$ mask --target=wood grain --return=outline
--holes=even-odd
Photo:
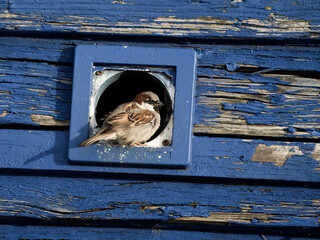
[[[56,5],[49,1],[35,1],[10,0],[1,2],[0,9],[0,27],[2,31],[38,32],[39,34],[59,32],[59,34],[70,33],[115,35],[113,34],[130,35],[159,36],[167,36],[201,38],[221,37],[226,38],[266,38],[281,39],[285,38],[308,39],[319,39],[320,22],[318,17],[319,13],[319,1],[315,0],[295,1],[280,1],[276,2],[234,0],[222,1],[188,1],[184,0],[153,2],[144,0],[134,1],[127,0],[115,1],[97,1],[93,2],[81,1],[55,1]]]
[[[320,135],[319,94],[319,48],[312,46],[269,46],[241,45],[237,46],[217,45],[189,45],[198,51],[198,59],[196,100],[194,133],[198,134],[265,137],[313,138],[318,139]],[[34,39],[14,38],[0,38],[0,94],[0,124],[18,124],[34,126],[59,127],[69,125],[73,63],[73,54],[74,46],[78,44],[92,44],[92,42],[73,40]],[[175,47],[180,46],[175,44],[160,44],[160,46]],[[103,45],[109,42],[98,42]],[[153,43],[145,46],[155,46]]]
[[[3,0],[0,4],[0,232],[0,238],[13,239],[67,238],[78,239],[106,238],[155,239],[283,239],[288,236],[292,239],[319,237],[320,195],[318,184],[320,180],[320,117],[319,113],[320,69],[319,53],[320,25],[318,0],[293,1],[231,0],[169,0],[156,1],[136,0],[61,1]],[[79,44],[112,44],[192,48],[196,50],[198,57],[192,164],[188,169],[129,168],[117,165],[89,166],[70,164],[68,157],[68,130],[70,114],[74,47]]]
[[[57,178],[29,176],[10,176],[1,175],[0,180],[1,197],[0,202],[0,220],[7,219],[18,219],[28,218],[30,222],[55,224],[62,225],[77,224],[89,226],[113,226],[123,221],[130,226],[151,227],[155,225],[162,226],[190,226],[199,222],[198,229],[214,229],[218,226],[239,227],[253,226],[261,230],[268,228],[276,229],[292,227],[306,227],[311,231],[317,229],[319,224],[319,189],[311,189],[300,187],[291,187],[281,188],[274,186],[259,186],[189,183],[165,181],[149,181],[84,178],[71,178],[61,177]]]

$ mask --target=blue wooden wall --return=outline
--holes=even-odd
[[[152,1],[138,0],[92,1],[0,0],[0,239],[268,239],[312,239],[320,236],[320,98],[320,4],[318,0],[265,1],[259,0],[170,0]],[[71,165],[67,158],[69,120],[70,114],[74,48],[80,44],[105,44],[191,48],[196,50],[198,58],[197,68],[192,165],[187,170],[133,168]]]

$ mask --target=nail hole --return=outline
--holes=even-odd
[[[164,146],[168,146],[170,143],[168,139],[164,139],[162,142],[163,147]]]

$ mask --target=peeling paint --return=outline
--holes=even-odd
[[[320,144],[315,144],[315,147],[312,153],[312,158],[316,159],[314,160],[320,161]]]
[[[318,206],[320,206],[320,199],[314,199],[313,201],[312,199],[312,204]]]
[[[65,84],[72,85],[72,81],[70,80],[65,80],[55,79],[52,81],[59,82]]]
[[[5,110],[0,114],[0,117],[4,117],[8,115],[10,113]]]
[[[311,23],[310,21],[302,20],[295,20],[289,19],[286,17],[273,14],[270,14],[269,17],[270,21],[265,21],[257,19],[251,19],[243,20],[242,23],[248,25],[244,28],[246,28],[257,31],[257,36],[259,32],[260,33],[262,33],[259,35],[272,35],[276,36],[281,32],[285,33],[296,32],[309,32],[311,27],[320,27],[320,25],[316,26],[309,24]]]
[[[12,4],[0,14],[2,28],[6,30],[48,31],[71,32],[87,32],[131,34],[160,34],[166,36],[176,35],[209,37],[219,36],[248,38],[260,36],[267,37],[305,38],[318,38],[319,22],[318,18],[317,5],[313,3],[295,5],[289,4],[285,1],[264,3],[255,1],[234,0],[228,1],[183,1],[171,2],[165,1],[160,4],[148,3],[149,12],[141,10],[146,6],[144,1],[111,0],[101,4],[96,2],[90,4],[82,2],[58,1],[57,5],[63,7],[52,6],[51,2],[45,1],[28,3]],[[197,30],[200,24],[208,25],[200,30]],[[307,12],[306,17],[298,14],[303,11]],[[125,24],[121,27],[117,26],[120,22]],[[147,23],[147,25],[140,25],[140,23]],[[182,25],[175,27],[177,23]],[[104,15],[107,11],[108,16]]]
[[[285,135],[286,133],[283,128],[279,126],[259,125],[234,124],[228,123],[223,123],[223,122],[218,124],[212,125],[211,126],[206,122],[208,124],[199,125],[195,125],[194,128],[194,133],[220,134],[226,135],[231,134],[231,135],[238,134],[249,136],[266,136],[281,137]]]
[[[21,18],[21,15],[8,14],[0,14],[3,19],[6,29],[25,28],[31,29],[34,28],[45,28],[49,26],[51,30],[55,28],[61,31],[64,27],[66,31],[88,32],[133,34],[160,34],[169,36],[173,35],[177,36],[195,34],[202,34],[206,35],[215,34],[224,34],[229,33],[241,35],[243,31],[255,31],[255,36],[281,36],[285,34],[298,33],[309,33],[311,28],[318,28],[320,25],[315,24],[311,21],[288,18],[271,13],[268,20],[256,19],[248,19],[240,20],[238,19],[226,20],[222,18],[215,18],[211,16],[201,16],[197,18],[180,18],[173,16],[161,16],[155,17],[153,21],[145,22],[143,17],[142,21],[137,21],[142,18],[139,18],[135,21],[118,21],[113,23],[114,25],[107,24],[105,20],[94,17],[89,18],[74,16],[62,17],[57,17],[55,21],[50,21],[44,22],[40,20],[44,18],[40,15],[33,15],[35,22],[27,20],[31,17]],[[123,1],[113,1],[112,4],[127,4]],[[267,7],[269,12],[271,7]]]
[[[183,217],[177,218],[173,220],[168,220],[171,222],[192,222],[213,223],[225,223],[227,224],[231,222],[242,223],[251,223],[254,221],[258,223],[270,223],[275,222],[273,223],[289,222],[289,220],[284,220],[280,219],[280,215],[275,214],[257,213],[251,213],[247,212],[239,213],[229,213],[225,212],[223,213],[213,212],[215,213],[210,213],[210,217],[196,217],[198,216],[191,217]]]
[[[55,120],[53,116],[45,115],[31,114],[30,117],[32,121],[40,125],[47,126],[53,126],[51,125],[60,126],[69,126],[69,120]]]
[[[219,77],[219,71],[214,71],[209,68],[199,68],[201,76],[198,80],[198,83],[202,96],[198,98],[198,103],[207,109],[202,109],[198,113],[203,115],[202,123],[209,126],[202,130],[196,125],[195,131],[206,131],[207,134],[211,133],[216,134],[233,134],[257,136],[285,137],[289,136],[302,138],[303,137],[318,138],[318,132],[320,117],[318,108],[319,104],[318,96],[319,92],[318,87],[320,82],[315,78],[302,78],[295,75],[299,73],[277,74],[264,74],[262,79],[258,80],[257,75],[254,79],[248,74],[240,77],[225,71],[221,72]],[[244,66],[238,65],[243,68],[241,71],[258,71],[257,66],[251,67],[249,63]],[[281,52],[276,54],[281,57]],[[263,54],[265,60],[267,55]],[[245,68],[254,68],[249,70]],[[303,66],[309,65],[305,63]]]
[[[68,221],[83,219],[90,221],[114,218],[143,223],[150,219],[160,223],[168,221],[227,224],[238,223],[255,228],[257,223],[268,229],[285,227],[302,232],[307,227],[318,228],[319,189],[302,186],[267,186],[260,190],[258,179],[317,183],[320,175],[311,170],[320,162],[320,145],[313,142],[285,142],[284,138],[298,136],[319,138],[319,79],[276,74],[270,75],[258,71],[262,68],[272,72],[276,67],[281,71],[292,70],[317,71],[319,54],[311,48],[302,53],[300,46],[267,46],[255,47],[251,41],[248,46],[241,45],[225,47],[221,44],[217,48],[212,44],[185,44],[184,47],[201,49],[200,65],[205,65],[214,73],[208,74],[198,66],[198,72],[203,71],[207,77],[199,79],[197,89],[197,98],[203,94],[211,92],[196,108],[195,121],[201,122],[194,131],[225,135],[230,134],[227,139],[198,134],[193,138],[194,154],[190,168],[184,170],[170,169],[137,169],[131,168],[69,165],[66,155],[68,131],[51,131],[1,130],[6,145],[14,148],[2,148],[2,168],[21,169],[40,169],[52,171],[76,171],[88,174],[115,172],[123,174],[129,171],[131,175],[146,174],[164,175],[158,182],[154,179],[146,186],[141,185],[141,178],[135,178],[132,184],[121,187],[121,183],[128,184],[126,180],[107,178],[56,178],[41,176],[2,176],[2,184],[5,190],[1,208],[3,217],[49,219],[58,220],[62,214]],[[7,9],[0,16],[2,29],[21,33],[25,31],[34,33],[35,38],[23,38],[23,42],[37,42],[37,47],[42,47],[47,40],[37,38],[37,33],[72,32],[86,34],[103,33],[136,35],[143,34],[168,36],[173,35],[211,39],[217,35],[227,39],[248,39],[263,36],[260,43],[269,44],[268,39],[294,39],[301,42],[312,37],[319,38],[319,19],[314,15],[318,10],[316,3],[311,7],[301,3],[293,8],[290,3],[236,0],[226,1],[189,1],[163,2],[157,6],[148,2],[147,6],[156,9],[147,13],[135,2],[134,9],[128,8],[131,3],[125,0],[112,0],[104,3],[86,3],[88,8],[77,8],[77,2],[62,4],[51,4],[47,9],[42,1],[32,1],[29,8],[20,5],[29,3],[7,1]],[[33,54],[38,48],[26,47],[25,54],[8,48],[25,45],[2,41],[2,59],[16,59],[9,67],[17,67],[10,72],[14,77],[3,75],[6,82],[18,81],[11,85],[5,85],[4,90],[12,90],[12,101],[8,91],[0,91],[2,104],[10,106],[1,110],[2,124],[13,123],[53,126],[69,126],[69,120],[71,88],[62,84],[71,85],[72,81],[61,75],[64,64],[72,68],[73,46],[82,42],[74,39],[57,40],[49,39],[56,46],[51,50],[45,49]],[[55,70],[41,78],[35,74],[24,73],[24,68],[18,69],[17,65],[21,59],[29,59],[24,64],[41,61],[53,63]],[[182,181],[159,181],[172,175],[190,176],[215,178],[247,179],[240,184],[229,184]],[[256,73],[239,72],[244,65],[256,67]],[[283,137],[270,142],[258,136]],[[302,156],[296,161],[287,160],[294,156]],[[242,140],[246,135],[255,136],[250,140]],[[299,9],[307,11],[299,16]],[[101,201],[95,201],[97,192]],[[129,202],[122,205],[114,201]],[[177,44],[163,43],[169,47]],[[94,41],[82,41],[89,45]],[[13,56],[4,56],[11,51]],[[27,82],[30,77],[37,80]],[[69,196],[80,196],[73,199]],[[237,134],[239,138],[231,138]],[[10,14],[9,10],[17,14]]]
[[[113,4],[119,3],[122,4],[126,4],[123,0],[117,1],[119,0],[112,1]]]
[[[314,170],[319,171],[320,171],[320,148],[320,144],[315,144],[315,147],[313,151],[311,157],[312,155],[312,158],[319,162],[319,164],[318,162],[319,167],[315,168],[314,169]]]
[[[42,89],[38,89],[28,88],[29,91],[33,91],[37,92],[46,93],[48,92],[48,90]]]
[[[255,162],[265,163],[267,162],[272,163],[276,166],[283,166],[288,159],[293,156],[298,155],[303,155],[303,152],[299,150],[299,146],[288,146],[274,145],[268,146],[264,144],[259,144],[256,148],[256,150],[251,160]]]
[[[163,212],[163,211],[166,207],[165,205],[161,206],[151,205],[144,205],[139,207],[140,211],[145,212],[143,211],[153,210],[153,211],[157,210],[157,212]]]

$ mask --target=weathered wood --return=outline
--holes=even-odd
[[[166,239],[184,240],[189,239],[194,239],[203,240],[208,239],[231,240],[283,240],[284,236],[278,236],[261,233],[252,234],[238,233],[219,233],[215,232],[170,230],[161,228],[156,226],[151,229],[123,228],[109,228],[87,227],[74,227],[40,226],[22,226],[0,225],[0,238],[7,239],[71,239],[76,240],[81,239],[81,240],[104,239],[128,239],[132,240],[151,239],[155,240]],[[306,238],[297,237],[290,237],[290,240],[302,240]],[[308,239],[317,239],[315,238],[309,237]]]
[[[196,95],[197,101],[195,112],[195,133],[204,134],[235,135],[246,136],[320,138],[319,89],[319,48],[308,46],[304,47],[292,46],[281,47],[277,46],[261,46],[189,45],[198,50],[197,89]],[[59,126],[68,126],[69,122],[72,76],[73,50],[75,44],[86,43],[91,44],[91,42],[60,40],[12,38],[0,38],[0,94],[0,124],[17,124],[54,127]],[[178,46],[165,44],[164,46]],[[99,42],[105,44],[108,42]]]
[[[297,227],[309,228],[309,231],[317,230],[319,223],[319,200],[320,190],[300,187],[252,186],[242,185],[208,184],[161,181],[115,180],[110,179],[82,178],[19,176],[11,176],[1,175],[0,180],[1,197],[0,202],[0,221],[11,219],[23,223],[23,219],[40,224],[84,224],[88,226],[113,226],[117,225],[150,227],[155,226],[187,227],[199,223],[197,230],[206,229],[214,229],[221,226],[232,227],[242,227],[250,226],[261,230],[269,228],[275,232],[279,232],[289,227],[293,227],[296,234],[303,231]]]
[[[144,0],[134,1],[97,1],[93,2],[81,1],[55,1],[55,5],[50,1],[41,1],[3,0],[0,6],[0,30],[15,31],[35,31],[43,34],[57,32],[61,34],[68,32],[72,33],[93,34],[116,34],[158,36],[193,37],[200,38],[225,37],[234,38],[274,38],[319,39],[320,22],[319,17],[319,1],[315,0],[295,1],[246,1],[242,0],[196,1],[171,1],[152,2]]]
[[[225,0],[206,1],[166,0],[154,2],[144,0],[96,1],[45,1],[0,0],[0,117],[0,127],[13,129],[0,129],[0,209],[0,238],[104,238],[108,237],[133,239],[150,238],[199,239],[203,238],[232,239],[280,239],[273,234],[288,234],[292,236],[319,237],[320,191],[317,185],[320,180],[320,138],[319,76],[320,2],[316,0],[297,1]],[[68,137],[74,47],[79,44],[114,44],[195,48],[198,54],[197,81],[192,163],[190,168],[184,170],[168,169],[133,168],[114,166],[83,166],[70,164],[67,159]],[[237,231],[240,234],[214,233],[218,231]],[[28,130],[14,130],[22,127]],[[62,127],[66,131],[56,131]],[[2,37],[8,34],[15,37]],[[2,224],[21,224],[8,226]],[[251,233],[263,233],[258,236]]]
[[[273,74],[263,74],[264,82],[255,83],[255,76],[252,76],[250,80],[236,73],[231,76],[225,71],[221,71],[214,75],[209,74],[198,78],[198,89],[200,93],[198,99],[198,107],[195,112],[198,116],[194,132],[198,133],[230,135],[281,137],[296,137],[319,138],[320,133],[319,116],[319,80],[301,77],[293,75]],[[278,81],[278,83],[271,83],[274,81]]]
[[[214,178],[241,179],[247,179],[302,182],[320,182],[320,144],[297,142],[292,143],[276,141],[269,141],[225,138],[193,137],[192,162],[190,168],[185,170],[163,169],[134,168],[111,166],[85,166],[71,165],[67,160],[68,137],[68,131],[43,131],[21,130],[10,130],[2,129],[0,132],[0,143],[2,147],[0,154],[0,168],[10,170],[20,169],[24,171],[29,170],[70,171],[85,174],[91,173],[92,174],[124,173],[144,175],[171,176],[171,175],[180,176],[184,179],[191,177],[198,180],[198,177],[208,177],[207,182]]]

